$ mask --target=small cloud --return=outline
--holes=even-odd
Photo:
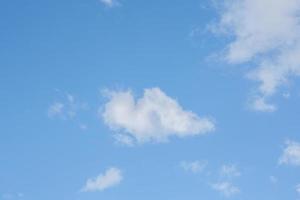
[[[121,183],[121,182],[123,178],[122,173],[120,169],[112,167],[113,168],[109,168],[104,174],[101,174],[95,178],[91,178],[87,180],[86,185],[80,190],[83,192],[89,192],[102,191],[109,188],[113,187]]]
[[[59,101],[57,101],[50,105],[47,112],[49,117],[52,118],[57,118],[65,120],[74,119],[78,114],[78,112],[89,109],[88,108],[88,105],[77,100],[76,100],[74,96],[70,94],[64,94],[63,98]]]
[[[48,109],[48,116],[51,117],[61,116],[63,114],[64,104],[63,104],[59,102],[56,102],[52,104]]]
[[[203,172],[207,165],[207,161],[194,161],[190,162],[186,161],[182,161],[180,164],[180,165],[185,171],[195,173],[199,173]]]
[[[272,104],[267,103],[265,99],[266,98],[260,97],[256,97],[258,98],[253,99],[252,105],[251,106],[253,109],[254,110],[262,112],[273,112],[277,110],[276,106]]]
[[[105,93],[110,100],[104,105],[104,111],[101,113],[105,124],[109,126],[109,128],[122,134],[129,136],[137,143],[141,144],[147,142],[166,142],[171,136],[176,136],[181,138],[189,136],[202,135],[211,132],[215,130],[215,124],[211,119],[204,117],[200,117],[193,112],[184,110],[177,101],[168,96],[158,88],[152,88],[148,89],[145,89],[143,97],[135,99],[131,91],[111,91],[107,90]]]
[[[300,166],[300,143],[293,141],[288,141],[285,143],[285,147],[281,156],[279,159],[279,164],[282,164],[296,166]]]
[[[240,172],[235,165],[223,165],[221,168],[220,172],[221,176],[229,178],[233,178],[238,177],[242,174]]]
[[[226,197],[230,197],[235,195],[239,193],[240,193],[240,189],[237,187],[233,185],[231,184],[233,183],[227,182],[219,182],[211,185],[212,189],[213,189],[220,193]]]
[[[111,7],[109,8],[113,7],[121,5],[120,4],[118,1],[114,0],[100,0],[100,2],[104,4],[106,7]]]
[[[241,176],[241,173],[235,165],[231,164],[227,165],[222,165],[220,170],[219,173],[219,179],[216,183],[211,185],[212,189],[219,192],[220,193],[224,196],[226,197],[230,197],[240,193],[240,191],[239,187],[234,185],[233,183],[233,179],[234,179]]]
[[[120,144],[128,146],[132,146],[134,145],[134,141],[133,138],[127,135],[123,134],[116,134],[114,135],[114,139],[115,139],[117,144]]]
[[[231,197],[239,193],[240,193],[240,188],[233,183],[234,179],[240,177],[241,173],[235,165],[231,164],[229,165],[222,165],[219,170],[215,171],[213,174],[209,173],[207,173],[207,178],[210,179],[216,179],[214,180],[208,180],[208,186],[212,189],[218,192],[222,195],[226,197]],[[180,164],[181,168],[188,172],[194,173],[202,173],[207,168],[207,161],[191,161],[193,162],[182,161]]]

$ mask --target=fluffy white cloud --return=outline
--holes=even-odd
[[[117,185],[121,182],[123,178],[121,170],[117,168],[111,167],[113,168],[108,169],[104,174],[100,174],[99,176],[95,178],[91,178],[87,180],[86,184],[82,189],[82,190],[80,191],[85,192],[102,191],[106,189]]]
[[[239,193],[240,193],[240,189],[232,184],[233,183],[227,182],[219,182],[214,184],[213,183],[212,188],[215,190],[219,192],[226,197],[230,197]]]
[[[118,6],[119,5],[118,1],[114,0],[100,0],[100,2],[102,2],[105,6],[110,7]]]
[[[286,144],[285,148],[279,160],[279,163],[282,164],[298,166],[300,166],[300,143],[292,141],[287,141]]]
[[[207,166],[207,162],[205,161],[194,161],[190,162],[186,161],[182,161],[180,164],[181,167],[186,171],[194,173],[199,173],[203,171],[206,167]]]
[[[221,176],[229,178],[239,177],[241,174],[240,172],[235,165],[223,165],[221,168],[220,172]]]
[[[104,121],[112,130],[121,132],[120,134],[126,135],[125,139],[128,142],[130,138],[138,143],[142,143],[151,141],[160,142],[167,141],[170,136],[174,136],[183,137],[204,134],[213,131],[215,128],[213,121],[207,118],[201,118],[192,112],[183,110],[177,101],[168,96],[158,88],[153,88],[149,89],[145,89],[143,97],[135,99],[131,91],[106,91],[109,100],[104,107],[102,114]],[[124,140],[123,136],[120,141]]]
[[[300,76],[300,25],[299,21],[300,1],[296,0],[230,0],[225,3],[221,10],[221,15],[219,23],[218,30],[227,33],[232,39],[226,49],[225,57],[228,62],[233,64],[250,63],[255,66],[248,74],[249,78],[259,82],[259,86],[257,90],[258,96],[253,102],[253,108],[262,111],[270,112],[275,110],[275,106],[266,103],[266,99],[274,95],[279,87],[287,83],[291,76]]]

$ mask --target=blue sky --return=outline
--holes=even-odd
[[[0,56],[0,200],[33,200],[94,200],[98,199],[113,200],[129,199],[133,200],[200,199],[216,200],[220,199],[265,200],[300,199],[300,139],[299,134],[300,90],[298,77],[300,73],[300,29],[299,18],[300,4],[298,0],[233,0],[228,2],[199,0],[179,1],[154,0],[150,1],[127,0],[49,1],[26,0],[22,1],[1,1],[0,6]]]

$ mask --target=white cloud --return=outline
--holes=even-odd
[[[102,191],[109,188],[117,185],[121,182],[123,178],[121,170],[113,167],[109,169],[103,174],[101,174],[95,178],[91,178],[87,180],[86,184],[82,189],[81,191],[83,192],[87,192]]]
[[[221,168],[220,172],[221,176],[229,178],[239,177],[241,174],[240,172],[235,165],[223,165]]]
[[[114,0],[100,0],[100,2],[104,4],[104,5],[108,7],[112,7],[120,5],[118,1]]]
[[[169,137],[173,136],[182,137],[205,134],[214,130],[215,126],[212,120],[204,117],[202,118],[190,111],[186,111],[179,105],[177,101],[168,96],[158,88],[153,88],[149,89],[145,89],[143,97],[135,99],[131,91],[106,91],[109,100],[104,107],[102,114],[104,121],[112,130],[122,132],[120,133],[133,139],[138,143],[142,143],[151,141],[158,142],[167,141]]]
[[[219,182],[217,183],[216,183],[212,185],[212,189],[213,189],[219,192],[226,197],[230,197],[235,195],[239,193],[240,193],[240,189],[232,184],[233,183],[227,182]]]
[[[300,166],[300,143],[292,141],[287,141],[286,144],[286,146],[279,160],[279,164],[283,164],[296,166]]]
[[[247,63],[256,66],[249,73],[248,77],[253,80],[257,81],[259,85],[256,92],[260,97],[258,101],[253,104],[253,108],[262,111],[274,111],[274,106],[265,104],[265,100],[273,96],[281,86],[287,84],[291,76],[300,76],[300,25],[299,21],[300,1],[296,0],[230,0],[225,3],[221,10],[221,16],[218,25],[218,30],[227,33],[232,39],[228,45],[225,55],[226,60],[230,63],[235,64]]]
[[[199,173],[203,171],[206,167],[207,166],[207,162],[205,161],[194,161],[190,162],[186,161],[182,161],[180,164],[181,167],[186,171],[194,173]]]

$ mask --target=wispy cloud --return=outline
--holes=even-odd
[[[118,131],[118,134],[126,135],[126,141],[128,142],[130,138],[139,144],[152,141],[157,142],[162,142],[167,141],[169,137],[173,136],[182,137],[205,134],[214,130],[215,126],[214,122],[210,119],[205,117],[201,117],[190,111],[186,111],[179,105],[177,101],[168,96],[158,88],[151,88],[149,89],[145,89],[143,97],[135,99],[131,91],[106,91],[106,95],[109,100],[104,107],[104,111],[101,113],[105,123],[114,131]],[[121,141],[125,138],[122,137],[120,141]]]
[[[239,193],[240,193],[240,189],[232,184],[233,183],[227,182],[219,182],[214,184],[213,183],[212,188],[215,190],[219,192],[226,197],[230,197],[235,195]]]
[[[123,134],[114,134],[114,138],[116,142],[116,144],[119,144],[127,146],[134,146],[134,142],[133,138],[127,135]]]
[[[50,106],[48,110],[48,115],[49,117],[62,116],[63,114],[64,104],[63,104],[60,102],[56,102],[51,105]]]
[[[277,110],[277,107],[275,105],[268,103],[265,97],[262,97],[257,96],[253,97],[251,102],[250,103],[250,107],[257,111],[268,112],[273,112]]]
[[[223,165],[220,170],[220,172],[221,176],[229,178],[239,177],[241,174],[240,172],[235,165],[231,164],[229,165]]]
[[[101,174],[95,178],[91,178],[87,180],[86,185],[80,190],[83,192],[89,192],[102,191],[109,188],[113,187],[119,184],[120,184],[123,179],[122,173],[120,169],[112,167],[113,168],[109,168],[104,174]]]
[[[87,111],[88,109],[88,104],[80,101],[75,98],[74,95],[72,95],[68,93],[64,93],[60,99],[54,102],[48,107],[47,114],[49,118],[54,119],[68,120],[72,120],[81,121],[77,119],[80,118],[79,115],[82,111]],[[88,128],[87,125],[81,122],[78,122],[78,125],[81,130],[85,130]]]
[[[222,165],[219,171],[219,180],[213,184],[211,184],[212,189],[220,193],[226,197],[231,197],[240,193],[240,188],[233,183],[234,179],[241,176],[241,173],[235,165],[231,164],[226,164]]]
[[[229,164],[224,164],[217,170],[215,170],[211,171],[208,167],[208,162],[206,161],[193,161],[189,162],[185,161],[181,161],[180,165],[185,171],[190,172],[194,174],[203,173],[205,169],[205,171],[207,171],[205,179],[202,178],[207,184],[211,189],[219,193],[223,196],[227,198],[234,196],[240,193],[241,191],[239,187],[234,183],[236,178],[240,177],[241,176],[241,172],[239,170],[236,166],[237,165]]]
[[[283,164],[296,166],[300,166],[300,143],[293,141],[288,141],[285,143],[285,147],[281,156],[279,159],[279,164]]]
[[[79,100],[74,95],[67,93],[59,91],[61,90],[56,90],[56,93],[59,94],[55,101],[51,103],[47,110],[47,114],[50,119],[57,119],[65,121],[71,121],[77,125],[82,131],[86,131],[88,128],[88,124],[84,123],[83,120],[84,122],[82,115],[87,112],[89,108],[88,104]]]
[[[296,191],[300,196],[300,185],[299,183],[296,187]]]
[[[1,199],[6,200],[19,200],[23,199],[24,195],[23,193],[6,193],[1,195]]]
[[[198,161],[182,161],[180,164],[180,165],[185,171],[194,173],[198,173],[203,172],[207,165],[207,161],[200,161],[196,160]]]
[[[104,4],[106,6],[111,8],[117,6],[121,5],[120,4],[117,0],[100,0],[100,2]]]
[[[282,85],[286,85],[289,81],[290,77],[300,75],[300,26],[299,21],[300,1],[296,0],[283,1],[281,0],[231,0],[225,2],[221,7],[220,20],[215,31],[224,33],[232,39],[227,45],[224,57],[227,62],[233,64],[241,64],[245,63],[253,65],[253,69],[249,73],[247,77],[259,83],[259,85],[254,96],[252,107],[257,110],[270,112],[276,110],[276,106],[269,103],[269,99],[273,96]]]

